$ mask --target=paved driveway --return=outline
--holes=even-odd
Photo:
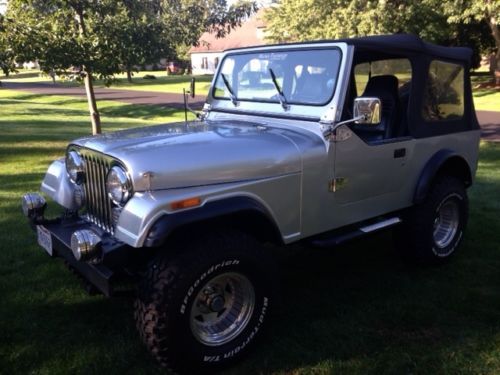
[[[182,93],[164,93],[143,91],[100,88],[94,88],[97,100],[114,100],[134,104],[162,105],[174,108],[184,108]],[[27,91],[31,93],[66,96],[87,96],[84,87],[71,87],[55,84],[10,82],[2,82],[2,87],[9,89]],[[190,106],[196,106],[201,107],[206,97],[198,95],[194,98],[189,99]]]
[[[95,88],[95,92],[97,99],[104,100],[114,100],[134,104],[162,105],[162,106],[182,109],[184,105],[181,93],[165,93],[141,91],[126,90],[102,88]],[[20,90],[40,94],[78,96],[87,96],[83,87],[69,87],[62,85],[56,85],[40,83],[2,82],[2,87],[10,89]],[[491,141],[500,142],[500,109],[499,112],[489,111],[477,111],[477,116],[482,129],[482,138]],[[201,108],[206,97],[198,95],[194,98],[189,98],[189,103],[192,108]]]
[[[488,111],[476,111],[477,117],[482,129],[482,138],[486,140],[491,141],[500,142],[500,112]]]

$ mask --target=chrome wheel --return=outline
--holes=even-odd
[[[191,308],[190,321],[191,330],[195,338],[203,344],[210,346],[218,346],[227,343],[236,337],[244,330],[251,318],[255,304],[255,291],[250,281],[243,275],[239,273],[232,272],[219,275],[213,278],[205,284],[197,295]]]
[[[460,219],[460,210],[459,205],[456,200],[448,199],[439,208],[436,214],[433,227],[433,236],[436,247],[437,255],[442,256],[448,255],[453,249],[442,251],[451,244],[458,230]]]

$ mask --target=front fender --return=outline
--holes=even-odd
[[[165,215],[159,218],[151,228],[144,243],[145,247],[155,247],[163,245],[171,233],[177,229],[187,225],[213,219],[221,218],[236,214],[243,214],[248,217],[253,214],[257,214],[262,223],[272,234],[275,239],[279,237],[279,229],[265,206],[250,197],[239,196],[211,202],[197,209],[186,211],[172,215]]]
[[[114,234],[117,239],[137,248],[145,246],[157,246],[175,229],[182,225],[189,224],[197,221],[211,219],[235,213],[248,212],[252,215],[256,213],[274,228],[273,230],[284,243],[292,241],[300,234],[300,174],[293,174],[268,179],[210,186],[163,190],[147,192],[136,192],[120,213]],[[192,198],[199,198],[201,203],[196,207],[180,210],[173,210],[170,204],[176,202]]]

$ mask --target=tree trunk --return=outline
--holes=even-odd
[[[132,77],[131,68],[129,67],[127,67],[127,81],[130,83],[132,83]]]
[[[498,26],[496,17],[493,15],[491,15],[488,20],[488,23],[490,27],[495,43],[497,49],[495,59],[496,59],[496,63],[494,64],[495,68],[495,72],[494,73],[497,86],[498,85],[500,85],[500,27]]]
[[[94,92],[91,72],[87,71],[85,75],[85,79],[84,79],[89,108],[92,126],[92,133],[93,135],[101,133],[101,123]]]
[[[91,120],[92,128],[92,133],[93,135],[101,133],[101,125],[100,116],[98,110],[94,91],[93,84],[92,72],[90,68],[83,66],[83,71],[85,72],[85,76],[84,80]],[[86,29],[84,20],[83,11],[81,8],[75,8],[76,11],[80,34],[84,39],[86,35]]]

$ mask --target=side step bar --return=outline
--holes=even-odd
[[[323,235],[311,241],[311,245],[319,247],[333,247],[341,244],[364,236],[378,231],[387,228],[394,226],[398,224],[402,221],[399,217],[393,217],[386,219],[377,221],[371,224],[356,228],[354,228],[351,230],[335,231],[328,235]]]

